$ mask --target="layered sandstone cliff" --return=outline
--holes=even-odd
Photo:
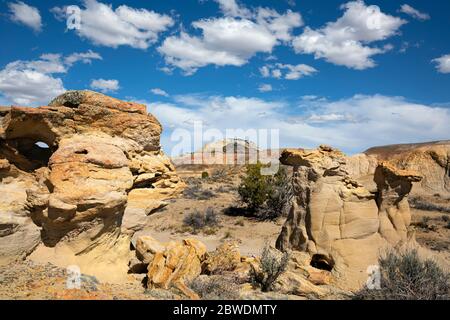
[[[89,91],[70,91],[53,100],[49,105],[37,108],[20,107],[0,108],[0,190],[2,194],[0,201],[0,262],[6,262],[28,255],[38,246],[39,258],[62,260],[61,256],[67,257],[66,262],[94,267],[102,263],[121,264],[126,271],[129,237],[145,225],[145,216],[164,205],[164,200],[178,193],[183,187],[170,160],[163,153],[160,146],[161,126],[155,117],[147,113],[145,105],[121,101],[101,94]]]

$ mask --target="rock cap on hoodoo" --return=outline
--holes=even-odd
[[[411,182],[417,182],[421,181],[423,177],[417,172],[413,170],[400,169],[395,166],[387,161],[380,161],[379,164],[378,168],[383,171],[384,175],[383,175],[385,179],[389,180],[389,181],[394,179],[396,180],[400,179],[404,179]]]
[[[55,146],[61,139],[78,134],[102,134],[132,140],[148,151],[160,151],[160,138],[162,127],[159,121],[151,114],[146,112],[146,105],[124,101],[91,91],[68,91],[53,100],[48,106],[42,106],[37,108],[13,106],[10,110],[6,110],[5,115],[0,114],[2,119],[0,123],[0,136],[7,140],[25,137],[45,142],[49,146]]]
[[[341,159],[346,155],[339,150],[329,146],[325,145],[320,145],[318,149],[286,149],[281,152],[280,162],[285,165],[294,166],[300,166],[313,167],[319,164],[323,164],[324,159],[333,159],[337,160]]]
[[[64,106],[73,108],[83,104],[94,106],[103,107],[112,109],[116,109],[123,112],[135,112],[143,114],[146,114],[146,105],[137,103],[123,101],[100,93],[88,90],[70,90],[60,95],[52,100],[49,104],[49,106],[54,107]]]

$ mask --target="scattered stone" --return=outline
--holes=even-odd
[[[241,262],[241,257],[238,244],[236,241],[227,241],[222,244],[214,251],[208,254],[206,259],[203,264],[203,269],[205,273],[210,274],[219,274],[228,271],[232,271],[236,269]]]

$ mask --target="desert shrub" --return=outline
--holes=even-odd
[[[429,223],[431,219],[431,218],[427,216],[423,216],[425,217],[422,217],[421,221],[417,223],[418,226],[422,228],[427,229],[429,228]]]
[[[204,221],[205,222],[205,226],[217,226],[219,223],[219,219],[217,214],[214,210],[214,209],[210,207],[206,209]]]
[[[183,219],[183,225],[191,227],[195,229],[200,229],[204,227],[204,215],[201,213],[197,211],[190,213]]]
[[[270,191],[269,191],[266,203],[266,209],[262,211],[262,218],[267,219],[274,219],[281,216],[287,215],[293,194],[292,182],[288,175],[287,171],[285,167],[280,167],[279,171],[272,177],[269,177],[268,182],[270,185]]]
[[[220,185],[222,186],[217,187],[215,191],[215,192],[220,193],[232,193],[236,191],[236,188],[232,185]]]
[[[438,225],[430,224],[431,218],[427,216],[423,217],[422,218],[419,222],[414,223],[414,225],[419,227],[423,229],[425,229],[431,231],[437,231],[438,227],[436,226]]]
[[[261,174],[261,170],[264,166],[259,163],[258,164],[248,165],[247,168],[246,174],[242,179],[238,189],[239,195],[249,211],[253,213],[260,218],[265,219],[273,219],[285,214],[293,195],[292,184],[285,168],[281,167],[275,175],[271,176],[265,176]]]
[[[190,199],[203,200],[207,200],[212,198],[216,195],[211,190],[207,189],[203,189],[201,184],[199,183],[191,183],[193,184],[188,184],[188,185],[183,192],[184,197]]]
[[[205,171],[204,170],[201,174],[201,178],[204,179],[210,178],[209,177],[209,173]]]
[[[228,229],[224,234],[222,238],[223,239],[225,240],[226,239],[232,238],[232,234]]]
[[[213,235],[217,234],[218,230],[216,227],[208,227],[210,228],[206,228],[202,229],[202,233],[205,235]]]
[[[270,186],[268,182],[268,177],[261,174],[262,164],[258,162],[257,164],[251,164],[247,166],[246,175],[242,179],[240,184],[238,188],[238,192],[241,199],[245,204],[250,211],[254,212],[263,206],[267,199],[270,190]]]
[[[197,211],[192,212],[186,216],[183,220],[184,226],[190,227],[196,230],[207,228],[217,227],[219,224],[219,219],[217,214],[213,208],[208,208],[204,213]]]
[[[442,215],[442,217],[441,217],[444,222],[450,222],[450,216],[446,215]]]
[[[217,168],[213,170],[211,176],[211,180],[216,182],[219,181],[224,181],[229,180],[229,176],[228,172],[226,168]]]
[[[289,253],[285,252],[283,253],[266,245],[262,250],[261,259],[261,268],[260,273],[252,269],[252,273],[251,277],[253,283],[259,285],[263,292],[268,292],[272,290],[275,282],[279,277],[286,269],[288,264],[289,258]]]
[[[366,286],[355,295],[355,299],[374,300],[438,300],[450,298],[450,275],[440,268],[435,261],[428,259],[421,259],[418,254],[417,250],[412,249],[401,252],[392,250],[379,258],[380,276],[380,289],[368,289]]]
[[[426,211],[434,211],[450,213],[450,206],[446,206],[429,202],[423,199],[416,197],[414,197],[409,200],[410,204],[413,208]]]
[[[218,275],[208,276],[202,275],[189,282],[188,286],[195,292],[204,300],[234,300],[239,299],[238,282],[236,278],[232,276],[226,276]]]

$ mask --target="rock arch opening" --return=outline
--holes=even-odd
[[[3,139],[0,139],[1,149],[1,155],[18,168],[23,171],[32,172],[42,167],[47,167],[51,155],[56,151],[58,138],[56,134],[45,120],[41,118],[43,114],[36,112],[34,108],[32,113],[26,115],[22,114],[23,110],[17,107],[12,109],[5,127]]]
[[[41,139],[24,137],[24,138],[9,139],[4,142],[5,146],[6,158],[20,169],[24,171],[31,172],[42,167],[47,167],[49,160],[55,149],[54,147],[43,141]]]
[[[328,271],[332,271],[334,267],[335,263],[333,259],[330,257],[326,256],[322,254],[314,254],[311,260],[310,265],[315,268]]]

